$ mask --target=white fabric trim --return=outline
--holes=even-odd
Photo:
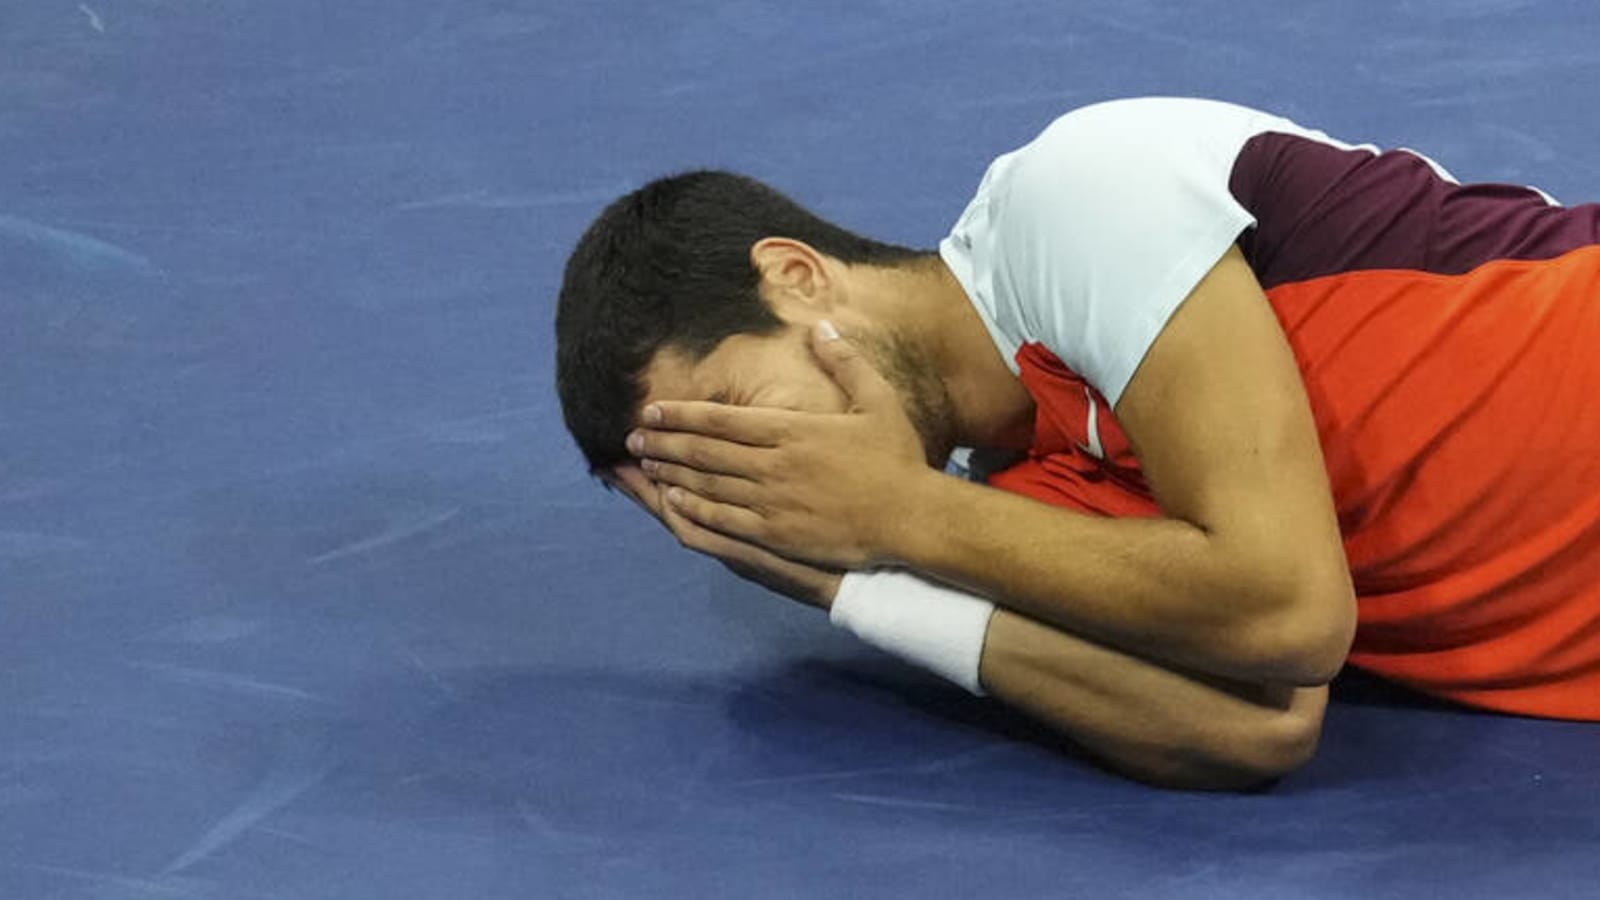
[[[1529,185],[1529,189],[1541,197],[1548,206],[1555,207],[1562,207],[1562,203],[1556,198],[1547,192],[1535,186]]]
[[[982,650],[994,605],[987,600],[931,582],[903,570],[886,569],[867,572],[853,572],[845,574],[830,609],[830,622],[854,634],[866,643],[956,683],[974,695],[984,696],[980,675]]]

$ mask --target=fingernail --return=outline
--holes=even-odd
[[[653,425],[661,423],[662,417],[662,412],[659,406],[653,404],[644,408],[642,412],[642,418],[645,423]]]
[[[684,492],[679,488],[673,488],[668,491],[667,496],[668,501],[674,505],[682,505],[684,498]]]
[[[627,436],[626,445],[630,452],[637,456],[643,453],[645,443],[644,436],[639,432],[635,431]]]
[[[834,325],[828,320],[821,320],[816,327],[818,333],[823,340],[828,341],[838,340],[841,337]]]
[[[653,459],[646,459],[641,462],[641,467],[645,472],[653,474],[656,473],[660,466],[659,462]]]

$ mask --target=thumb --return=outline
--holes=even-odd
[[[892,388],[852,342],[843,339],[830,321],[823,320],[813,329],[812,342],[814,352],[823,368],[845,392],[854,408],[871,411],[897,402]]]

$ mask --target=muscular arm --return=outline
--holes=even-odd
[[[1354,600],[1321,451],[1303,384],[1285,337],[1247,264],[1235,248],[1200,283],[1157,340],[1116,407],[1166,518],[1107,519],[1082,515],[930,472],[924,475],[897,520],[908,524],[884,540],[896,562],[1003,601],[1007,606],[1070,632],[1180,667],[1243,681],[1314,686],[1328,681],[1341,665],[1354,628]]]
[[[982,657],[981,678],[987,692],[1057,730],[1119,772],[1152,784],[1189,789],[1237,789],[1251,787],[1285,774],[1308,761],[1316,749],[1328,688],[1251,685],[1174,671],[1065,633],[1004,609],[997,609],[990,623]]]
[[[1048,725],[1120,772],[1153,784],[1193,789],[1247,788],[1286,773],[1309,759],[1316,745],[1327,689],[1254,686],[1175,671],[1069,634],[1004,609],[995,610],[985,635],[979,675],[986,690],[995,698]],[[808,604],[827,608],[840,586],[840,575],[802,565],[700,530],[661,505],[656,488],[635,468],[623,467],[607,478],[668,527],[686,545],[719,559],[741,575]]]

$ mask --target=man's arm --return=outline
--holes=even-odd
[[[989,694],[1043,722],[1123,774],[1156,785],[1185,789],[1222,790],[1250,788],[1287,774],[1310,760],[1318,744],[1328,688],[1253,685],[1175,671],[1060,631],[1004,609],[997,609],[990,623],[981,662],[981,680]]]
[[[1001,608],[995,610],[984,636],[979,675],[983,688],[993,697],[1057,731],[1113,769],[1142,781],[1165,787],[1206,790],[1246,789],[1286,774],[1312,758],[1319,736],[1327,689],[1254,686],[1174,670],[1101,646]],[[622,467],[606,479],[669,528],[682,545],[718,559],[741,576],[807,604],[827,609],[839,588],[840,575],[783,559],[757,548],[704,532],[660,504],[658,488],[633,467]]]
[[[930,474],[912,496],[911,527],[893,529],[889,552],[902,564],[1005,601],[1017,610],[1085,636],[1186,667],[1247,681],[1315,685],[1329,681],[1342,664],[1354,630],[1354,598],[1319,442],[1303,383],[1285,336],[1243,256],[1234,248],[1199,285],[1162,332],[1121,398],[1117,411],[1166,518],[1108,519],[1079,515],[1014,495]]]
[[[989,694],[1059,732],[1115,770],[1143,781],[1166,787],[1215,790],[1251,787],[1288,773],[1310,759],[1319,736],[1327,688],[1295,688],[1246,685],[1174,670],[1095,644],[1003,609],[996,609],[984,634],[979,677]],[[785,560],[766,551],[704,531],[661,504],[657,486],[632,466],[617,469],[606,479],[667,527],[682,544],[719,560],[741,576],[809,605],[829,608],[840,585],[840,574]]]

